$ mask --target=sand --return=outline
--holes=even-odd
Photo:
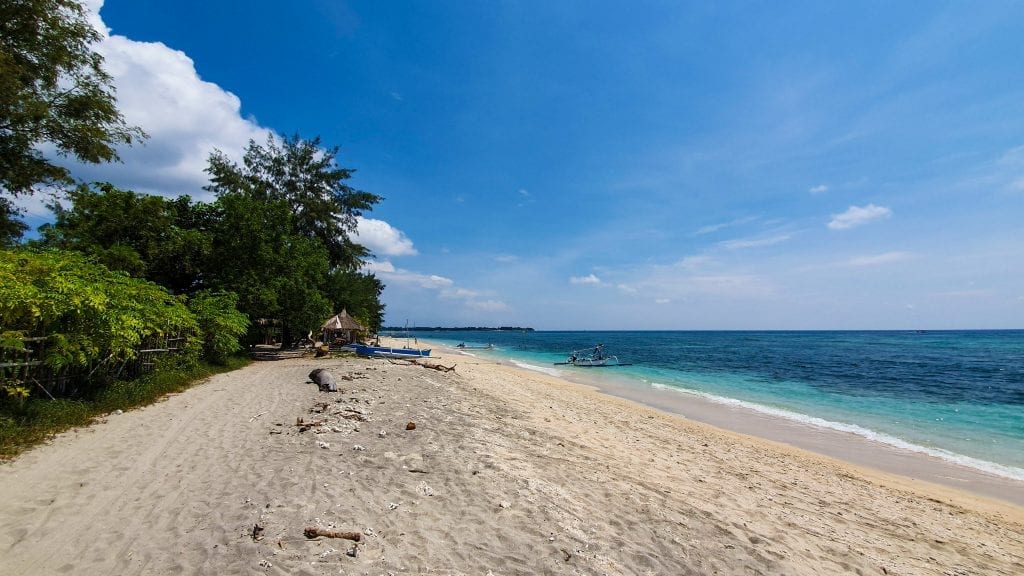
[[[369,359],[300,359],[256,363],[139,410],[110,415],[91,427],[66,433],[0,468],[0,574],[856,574],[1024,574],[1024,507],[866,469],[783,445],[717,429],[563,380],[444,351],[430,361],[457,368],[451,373]],[[313,368],[327,368],[339,379],[340,393],[320,392],[306,377]],[[302,535],[306,527],[359,533],[360,541]]]

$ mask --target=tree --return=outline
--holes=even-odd
[[[291,210],[285,200],[261,201],[244,194],[224,194],[215,202],[219,216],[214,232],[214,249],[211,260],[218,264],[209,268],[208,284],[213,288],[234,291],[239,295],[238,308],[252,319],[279,319],[282,324],[282,344],[287,345],[330,316],[331,303],[323,294],[329,267],[327,250],[316,240],[293,233]]]
[[[71,206],[66,208],[58,204],[51,205],[56,221],[40,227],[42,246],[76,251],[93,256],[100,263],[113,270],[120,270],[136,277],[146,278],[178,294],[195,292],[203,287],[204,269],[211,250],[213,220],[217,217],[209,205],[193,204],[187,195],[173,200],[120,189],[108,183],[99,183],[91,187],[82,185],[67,193]]]
[[[0,197],[0,248],[6,247],[14,245],[28,227],[24,223],[17,219],[18,210],[11,202],[8,198]]]
[[[211,155],[207,171],[211,176],[211,185],[208,189],[218,194],[241,193],[259,201],[269,202],[283,200],[292,214],[293,233],[319,241],[327,250],[331,267],[356,270],[369,252],[349,238],[356,228],[356,218],[381,200],[379,196],[354,189],[345,183],[354,171],[336,165],[338,148],[322,149],[320,137],[305,141],[297,135],[285,138],[279,143],[272,134],[264,147],[250,141],[243,158],[243,166],[238,166],[218,150]]]
[[[39,185],[64,185],[71,182],[71,175],[67,169],[51,162],[40,150],[41,146],[52,145],[58,155],[74,157],[83,162],[98,163],[118,160],[116,146],[146,138],[141,129],[129,126],[118,111],[111,77],[102,69],[103,59],[92,47],[102,36],[89,24],[84,7],[74,0],[4,0],[0,5],[0,188],[10,195],[29,194]],[[8,203],[6,212],[0,212],[0,216],[10,220],[13,214]]]

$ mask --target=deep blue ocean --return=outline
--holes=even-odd
[[[496,350],[468,352],[555,374],[580,371],[614,375],[619,382],[698,395],[717,402],[742,406],[784,418],[854,433],[899,448],[921,452],[1003,476],[1024,480],[1024,330],[1003,331],[722,331],[658,331],[412,332],[414,336],[451,345],[496,345]],[[557,366],[571,351],[591,348],[599,343],[629,366],[610,368],[582,368]]]

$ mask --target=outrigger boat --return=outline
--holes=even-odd
[[[361,344],[352,344],[351,347],[359,356],[397,358],[424,357],[429,357],[432,349],[397,348],[391,347],[373,346]]]
[[[613,355],[606,355],[603,344],[599,344],[592,349],[580,351],[572,351],[566,361],[554,363],[556,365],[566,365],[582,367],[601,367],[628,366],[633,364],[620,362],[617,356]]]
[[[471,349],[478,350],[489,350],[495,348],[495,344],[489,344],[482,346],[472,345],[468,345],[463,342],[457,345],[456,344],[456,348],[463,350],[467,350]]]

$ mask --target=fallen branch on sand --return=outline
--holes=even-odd
[[[303,534],[308,538],[324,537],[333,538],[341,538],[351,540],[357,542],[361,541],[361,533],[359,532],[339,531],[327,530],[316,527],[306,527]]]
[[[413,365],[417,365],[426,368],[436,370],[442,372],[451,372],[455,370],[456,366],[455,364],[450,367],[446,367],[442,365],[425,362],[421,362],[414,359],[409,360],[397,361],[390,359],[389,360],[392,364]]]

